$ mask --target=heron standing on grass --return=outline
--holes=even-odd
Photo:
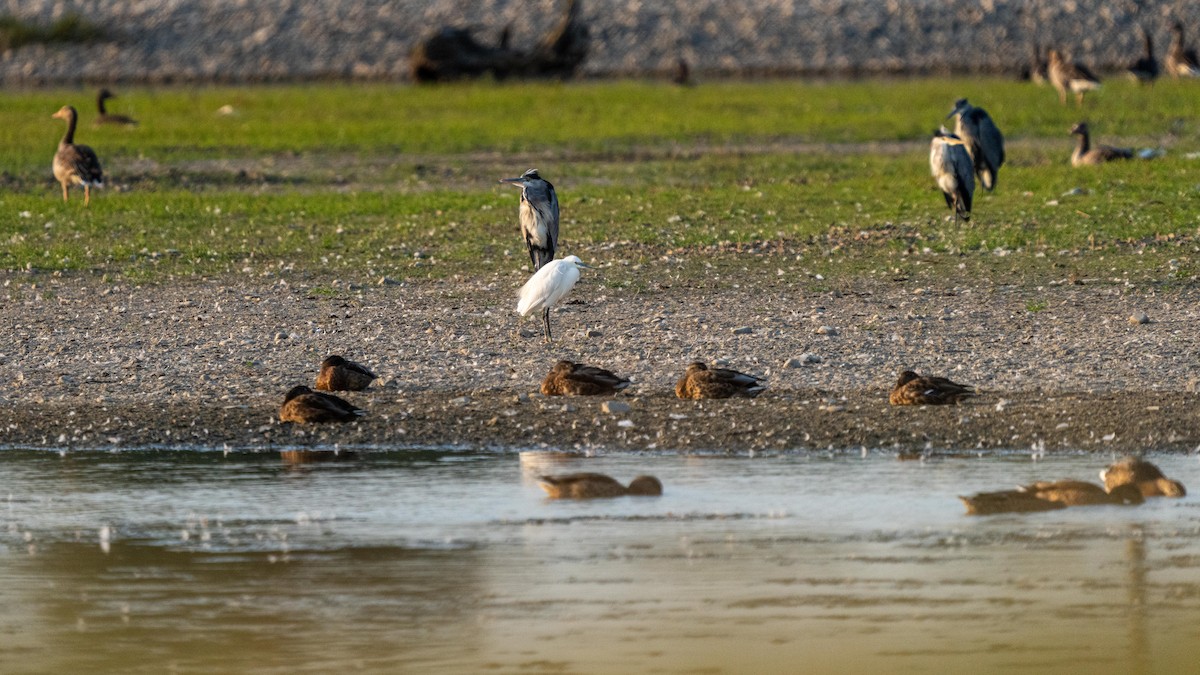
[[[953,210],[956,224],[960,216],[965,220],[969,220],[974,189],[973,162],[962,140],[944,128],[933,131],[930,152],[930,163],[931,173],[944,195],[947,206]]]
[[[520,291],[517,312],[524,317],[535,311],[541,310],[544,324],[544,338],[549,343],[552,339],[549,316],[550,309],[570,291],[580,277],[579,268],[591,268],[575,256],[571,255],[559,260],[551,260],[534,273]]]
[[[946,118],[957,116],[955,133],[963,142],[973,161],[974,169],[983,187],[989,191],[993,191],[999,168],[1005,160],[1004,141],[1002,134],[984,109],[970,105],[965,97],[956,101],[953,109]]]
[[[553,260],[559,236],[559,202],[553,185],[539,176],[537,169],[530,169],[519,177],[501,179],[500,182],[513,184],[521,189],[519,213],[521,232],[529,251],[532,267],[535,272]]]

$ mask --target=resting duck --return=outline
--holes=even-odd
[[[1050,482],[1039,482],[1013,490],[981,493],[969,497],[959,496],[966,506],[968,515],[985,515],[1016,512],[1032,512],[1062,509],[1071,506],[1102,505],[1136,505],[1144,503],[1144,498],[1138,489],[1131,485],[1120,485],[1110,491],[1096,484],[1073,480],[1062,480]]]
[[[293,388],[288,392],[278,414],[282,422],[311,423],[346,422],[354,420],[365,414],[364,410],[358,408],[341,398],[330,394],[315,392],[306,386],[301,385]]]
[[[543,380],[540,390],[544,396],[570,396],[603,395],[613,394],[630,386],[630,380],[620,377],[605,369],[571,362],[566,360],[559,360]]]
[[[933,376],[921,376],[913,371],[904,371],[900,376],[890,394],[889,401],[892,405],[922,405],[955,404],[976,394],[973,387],[954,382],[946,378]]]
[[[754,398],[766,388],[765,379],[727,368],[708,368],[705,363],[697,361],[689,365],[683,378],[677,381],[675,392],[679,399],[717,399],[737,396]]]
[[[1100,476],[1109,492],[1121,485],[1132,484],[1138,487],[1144,497],[1164,496],[1169,497],[1184,497],[1187,491],[1181,482],[1167,478],[1155,464],[1136,457],[1125,457],[1100,472]]]
[[[1076,96],[1077,106],[1082,106],[1085,93],[1100,87],[1100,79],[1089,69],[1081,64],[1073,62],[1067,62],[1057,50],[1051,48],[1048,55],[1048,78],[1059,94],[1060,102],[1065,105],[1067,91],[1073,92]]]
[[[1118,160],[1131,159],[1134,153],[1131,148],[1120,148],[1104,145],[1099,145],[1091,148],[1089,129],[1087,123],[1081,121],[1072,127],[1071,134],[1080,137],[1071,158],[1072,167],[1088,165],[1096,165]]]
[[[349,361],[338,355],[332,355],[322,361],[316,381],[316,389],[327,391],[360,391],[366,389],[377,376],[363,365]]]
[[[90,187],[103,187],[103,175],[100,163],[96,154],[89,146],[74,144],[74,134],[77,126],[78,116],[76,109],[69,105],[62,108],[51,117],[66,120],[67,129],[59,144],[52,163],[53,175],[61,183],[64,202],[68,201],[68,187],[73,184],[82,186],[85,192],[85,206],[90,204]]]
[[[610,498],[624,496],[660,496],[663,492],[662,484],[656,477],[644,475],[636,477],[627,488],[612,477],[597,473],[577,473],[558,476],[542,476],[538,478],[539,484],[552,499],[579,499]]]
[[[97,100],[98,115],[95,121],[95,125],[112,125],[135,126],[139,123],[132,118],[124,115],[107,113],[105,101],[111,98],[116,98],[116,95],[111,92],[107,89],[101,89],[98,95]]]

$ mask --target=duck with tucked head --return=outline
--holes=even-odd
[[[959,496],[967,508],[967,515],[987,515],[1003,513],[1049,511],[1074,506],[1103,505],[1136,505],[1144,503],[1144,498],[1138,489],[1131,485],[1121,485],[1109,491],[1098,485],[1084,481],[1070,480],[1038,482],[1012,490],[980,493],[970,496]]]
[[[718,399],[734,397],[755,397],[766,389],[765,379],[727,368],[710,368],[703,362],[697,361],[689,364],[683,377],[677,381],[675,390],[677,398],[694,400],[707,399]]]
[[[103,187],[103,174],[99,160],[95,152],[89,146],[73,143],[79,115],[73,106],[64,106],[51,117],[66,120],[67,129],[59,144],[52,163],[53,174],[61,184],[64,203],[68,200],[68,187],[72,185],[82,186],[85,192],[85,206],[90,204],[90,187]]]
[[[331,355],[322,361],[316,381],[316,389],[327,391],[360,391],[366,389],[377,376],[363,365],[350,361],[338,355]]]
[[[1169,497],[1182,497],[1186,495],[1186,490],[1182,483],[1176,480],[1168,479],[1156,465],[1139,457],[1124,457],[1100,472],[1100,476],[1106,487],[1110,491],[1121,485],[1130,484],[1137,486],[1143,496],[1148,497],[1164,496]]]
[[[974,387],[957,383],[943,377],[931,376],[921,376],[913,371],[904,371],[900,376],[890,394],[889,400],[892,405],[923,405],[956,404],[976,394]]]
[[[300,385],[289,390],[280,409],[279,415],[281,422],[314,423],[348,422],[366,414],[365,410],[359,409],[340,397],[314,391],[306,386]]]
[[[610,395],[627,388],[631,382],[605,369],[572,362],[567,360],[559,360],[543,380],[540,390],[544,396],[571,396]]]
[[[624,496],[661,496],[663,492],[662,484],[656,477],[644,475],[634,478],[628,488],[610,476],[597,473],[578,473],[566,475],[539,477],[539,484],[551,499],[581,499],[610,498]]]

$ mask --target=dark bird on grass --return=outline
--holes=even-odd
[[[552,340],[549,315],[551,308],[568,293],[578,280],[580,276],[579,268],[591,268],[575,256],[571,255],[559,260],[552,260],[532,275],[520,291],[517,310],[520,315],[524,317],[535,311],[541,310],[544,326],[544,339],[548,342]]]
[[[1023,73],[1030,81],[1039,86],[1043,86],[1047,82],[1048,76],[1048,66],[1047,61],[1042,54],[1043,49],[1040,44],[1035,43],[1031,45],[1031,59],[1029,64]]]
[[[960,217],[964,220],[969,220],[975,186],[974,175],[974,164],[963,140],[943,128],[933,131],[929,156],[931,173],[943,193],[948,208],[952,210],[956,224]]]
[[[339,355],[331,355],[322,361],[316,381],[316,389],[327,391],[360,391],[366,389],[378,376],[361,364],[347,360]]]
[[[684,376],[678,380],[675,389],[676,396],[681,399],[720,399],[734,397],[755,397],[767,388],[764,378],[725,368],[709,368],[705,363],[697,361],[688,365]]]
[[[543,380],[540,390],[544,396],[573,396],[606,395],[614,394],[628,387],[631,382],[605,369],[572,362],[567,360],[559,360]]]
[[[559,202],[553,185],[539,176],[537,169],[530,169],[519,177],[501,179],[500,182],[513,184],[521,189],[519,217],[522,236],[528,248],[533,269],[537,271],[554,259],[556,249],[559,239]]]
[[[106,109],[106,101],[117,96],[107,89],[101,89],[98,94],[97,101],[98,115],[95,120],[95,125],[106,125],[135,126],[139,123],[132,118],[124,115],[108,113]]]
[[[1159,62],[1154,53],[1153,40],[1146,28],[1141,27],[1144,46],[1144,54],[1130,65],[1127,70],[1137,81],[1143,84],[1153,84],[1160,74],[1160,67]]]
[[[64,106],[51,117],[66,120],[68,128],[59,143],[52,164],[53,174],[61,185],[64,202],[68,201],[68,187],[72,185],[82,186],[85,193],[85,206],[90,204],[90,188],[103,186],[103,174],[99,160],[95,152],[88,146],[74,143],[74,135],[77,127],[78,115],[76,109],[71,106]]]
[[[1057,50],[1051,48],[1049,52],[1048,73],[1048,79],[1058,92],[1061,103],[1065,105],[1067,92],[1075,94],[1077,106],[1082,106],[1085,93],[1100,88],[1100,80],[1090,69],[1079,63],[1066,61]]]
[[[1089,130],[1087,122],[1079,122],[1072,127],[1071,134],[1078,137],[1077,145],[1071,156],[1071,162],[1074,167],[1086,165],[1096,165],[1118,160],[1124,160],[1131,159],[1134,155],[1132,148],[1121,148],[1104,145],[1091,146]]]
[[[1185,77],[1200,77],[1200,61],[1195,50],[1186,47],[1182,22],[1176,21],[1171,28],[1172,40],[1165,58],[1166,71],[1174,78]]]
[[[988,515],[1001,513],[1028,512],[1055,510],[1073,506],[1104,505],[1136,505],[1144,503],[1144,498],[1138,489],[1131,485],[1118,486],[1110,492],[1098,485],[1083,481],[1063,480],[1051,482],[1039,482],[1013,490],[979,493],[970,497],[959,496],[966,506],[968,515]]]
[[[972,386],[957,383],[943,377],[931,376],[921,376],[910,370],[902,372],[890,394],[889,401],[892,405],[925,405],[956,404],[977,394]]]
[[[947,118],[957,117],[955,135],[962,140],[973,162],[974,169],[982,186],[989,191],[994,189],[999,169],[1005,160],[1004,137],[989,115],[984,109],[970,105],[966,97],[957,100]]]
[[[1117,486],[1129,484],[1135,485],[1144,497],[1164,496],[1169,497],[1184,497],[1187,491],[1181,482],[1167,478],[1155,464],[1136,457],[1124,457],[1100,472],[1101,479],[1111,493]]]
[[[552,499],[581,499],[610,498],[624,496],[661,496],[663,492],[662,484],[656,477],[646,475],[635,477],[628,487],[609,476],[597,473],[578,473],[558,476],[542,476],[538,478],[539,484]]]
[[[672,75],[672,82],[677,85],[686,87],[694,84],[691,78],[689,62],[683,57],[679,57]]]
[[[306,386],[301,385],[292,388],[286,395],[285,400],[280,409],[279,415],[281,422],[311,423],[350,422],[365,414],[365,411],[354,406],[347,401],[334,395],[316,392]]]

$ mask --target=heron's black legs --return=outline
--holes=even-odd
[[[552,337],[550,325],[550,307],[544,308],[542,313],[545,330],[545,340],[548,342],[552,341]]]

